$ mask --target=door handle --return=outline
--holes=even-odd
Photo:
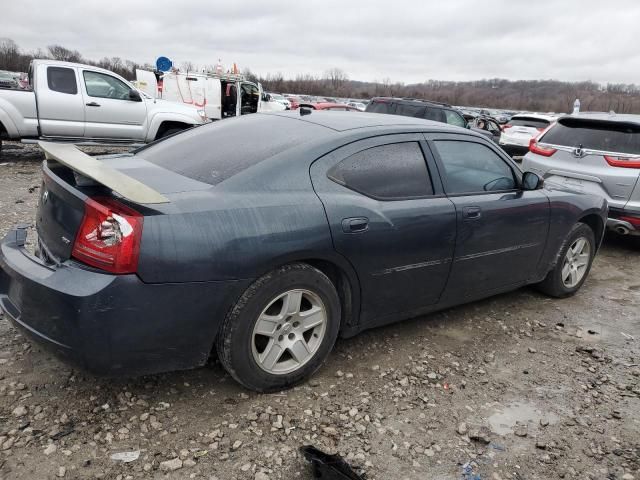
[[[99,104],[95,102],[89,102],[91,103],[86,103],[86,106],[95,107],[100,107],[100,104]]]
[[[471,220],[478,219],[481,217],[481,208],[477,206],[466,206],[468,207],[463,207],[463,218]]]
[[[365,217],[357,217],[355,218],[347,218],[342,220],[342,228],[343,232],[348,233],[359,233],[367,231],[369,226],[369,219]]]

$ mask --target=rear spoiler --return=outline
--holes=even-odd
[[[169,199],[160,193],[135,179],[128,176],[79,150],[75,145],[51,142],[39,141],[39,146],[44,152],[46,158],[55,160],[81,174],[111,189],[130,201],[141,204],[151,204],[170,203]]]

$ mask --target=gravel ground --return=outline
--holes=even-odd
[[[585,286],[573,299],[551,300],[527,288],[480,302],[371,331],[347,340],[339,340],[325,367],[308,383],[279,394],[263,395],[243,390],[214,362],[202,369],[131,379],[105,380],[71,368],[28,342],[0,316],[0,478],[98,478],[311,479],[313,474],[297,448],[308,443],[331,453],[339,453],[371,479],[640,479],[640,240],[608,236]],[[32,223],[40,185],[39,152],[32,146],[8,143],[0,160],[0,235],[16,223]]]

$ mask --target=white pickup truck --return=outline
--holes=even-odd
[[[156,99],[138,90],[126,80],[110,71],[87,65],[49,60],[34,60],[29,67],[29,89],[0,89],[0,150],[2,139],[17,140],[32,142],[39,140],[65,141],[80,144],[132,144],[148,142],[207,121],[205,110],[195,107]]]

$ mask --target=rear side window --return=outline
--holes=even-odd
[[[74,95],[78,93],[75,71],[73,69],[60,67],[47,67],[47,77],[48,87],[50,90],[62,93]]]
[[[192,179],[213,185],[217,185],[233,176],[289,149],[326,135],[328,131],[325,127],[273,115],[249,115],[242,118],[234,118],[197,127],[141,148],[135,152],[136,156],[162,167]]]
[[[443,109],[430,107],[427,107],[425,111],[424,117],[425,119],[443,123],[447,123]]]
[[[461,115],[454,111],[450,110],[443,110],[446,118],[446,123],[456,126],[462,127],[466,127],[466,123],[464,119]]]
[[[348,188],[373,198],[385,200],[394,200],[415,198],[433,195],[433,188],[422,151],[417,142],[405,142],[374,147],[354,154],[332,167],[328,174],[330,179]]]
[[[632,154],[640,154],[640,125],[626,124],[619,122],[601,121],[581,119],[562,119],[543,136],[539,141],[550,144],[573,147],[610,152]]]
[[[459,141],[435,141],[436,148],[444,167],[446,188],[448,194],[458,194],[510,190],[515,189],[517,184],[512,169],[492,150],[486,146],[475,142]]]
[[[413,117],[423,117],[425,107],[420,105],[406,104],[398,104],[396,107],[396,114],[399,115]]]
[[[380,113],[394,113],[394,106],[392,103],[373,101],[367,106],[366,110],[367,112]]]
[[[527,117],[519,117],[517,118],[512,118],[508,123],[508,125],[513,126],[518,126],[534,128],[545,128],[549,126],[550,122],[546,120],[542,119]]]

